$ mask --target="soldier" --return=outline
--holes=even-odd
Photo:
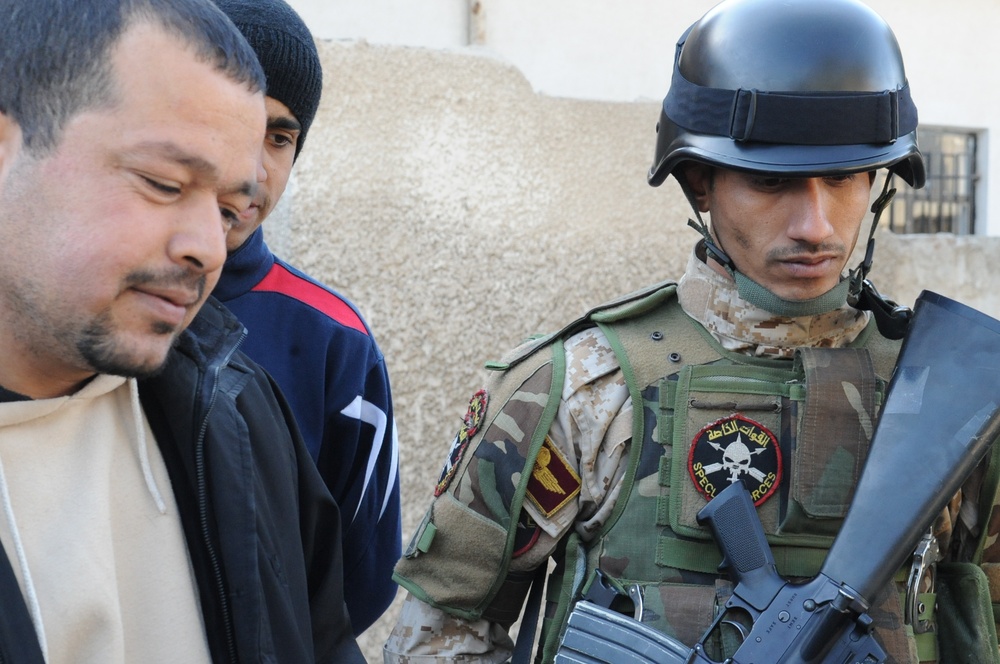
[[[673,174],[692,204],[701,235],[683,276],[596,308],[554,335],[526,344],[492,365],[486,389],[475,394],[435,490],[435,498],[396,569],[396,579],[409,593],[385,650],[385,662],[527,662],[534,608],[529,598],[516,649],[506,630],[518,619],[530,586],[539,587],[552,558],[538,659],[551,662],[573,603],[595,588],[638,586],[644,596],[642,621],[691,646],[701,637],[732,590],[710,534],[694,516],[721,489],[740,479],[750,490],[784,577],[814,577],[849,505],[909,313],[880,297],[867,280],[872,248],[858,267],[848,270],[879,168],[888,170],[871,230],[888,201],[892,175],[919,189],[926,178],[916,139],[917,116],[896,39],[883,19],[857,0],[725,0],[694,24],[677,43],[671,86],[663,104],[649,183],[656,187]],[[933,589],[921,584],[920,602],[904,603],[897,588],[886,588],[871,607],[877,636],[893,662],[935,661],[951,636],[932,632]],[[938,521],[942,550],[977,551],[977,531],[955,522],[953,510]],[[995,635],[963,648],[963,661],[997,661]],[[967,624],[993,627],[988,602],[964,602]],[[719,662],[735,650],[735,637],[722,630],[705,644]],[[977,566],[969,579],[986,582]]]

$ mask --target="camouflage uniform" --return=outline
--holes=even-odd
[[[639,583],[645,588],[646,621],[689,645],[702,635],[731,589],[715,571],[721,557],[707,532],[694,522],[694,515],[708,498],[695,470],[718,466],[712,478],[745,471],[760,478],[758,510],[774,546],[781,573],[791,576],[813,576],[838,527],[860,470],[898,345],[878,337],[866,315],[848,307],[809,318],[777,318],[739,299],[733,284],[694,255],[676,291],[667,286],[611,311],[603,309],[558,335],[514,351],[498,366],[487,389],[473,400],[436,491],[437,496],[397,569],[396,580],[410,591],[385,650],[385,662],[503,662],[511,657],[512,641],[506,631],[517,618],[533,572],[552,557],[561,562],[548,591],[546,659],[551,657],[570,602],[590,584],[597,566],[621,584]],[[630,337],[644,341],[704,335],[709,341],[662,345],[663,352],[676,348],[651,375],[639,349],[624,366],[612,340],[635,317],[648,326],[646,312],[671,308],[678,310],[669,329],[654,326]],[[790,398],[785,384],[792,369],[802,375],[828,375],[841,395],[837,420],[851,420],[844,427],[816,415],[816,400]],[[916,661],[915,646],[903,626],[899,597],[888,588],[872,611],[893,661]],[[843,388],[852,378],[826,366],[828,355],[795,353],[797,348],[844,349],[875,344],[876,368],[865,350],[847,352],[869,366],[867,387]],[[760,374],[773,378],[786,396],[708,387],[721,371],[737,381]],[[747,459],[771,443],[778,466],[798,463],[791,478],[778,467],[752,467]],[[747,438],[721,445],[726,430]],[[635,432],[642,431],[641,453],[632,454]],[[839,407],[816,388],[825,410]],[[939,530],[949,536],[951,516],[945,514]],[[720,653],[730,645],[720,642],[709,645]],[[675,329],[693,320],[702,328]],[[548,398],[551,389],[559,389],[559,400]],[[618,319],[617,327],[597,324]],[[695,405],[674,410],[681,401]],[[812,447],[810,437],[825,438]],[[701,453],[706,463],[691,461]]]

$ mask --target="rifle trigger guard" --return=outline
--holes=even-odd
[[[915,551],[907,583],[904,611],[904,622],[912,627],[914,633],[925,633],[934,630],[934,623],[930,620],[920,620],[919,615],[924,612],[919,597],[921,593],[920,587],[922,579],[929,574],[931,593],[936,585],[936,563],[941,559],[938,543],[932,532],[928,531],[919,542]]]

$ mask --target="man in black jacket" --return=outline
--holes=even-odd
[[[344,605],[339,514],[302,445],[287,407],[264,372],[237,351],[244,329],[223,307],[207,299],[226,257],[225,236],[233,218],[251,204],[256,185],[265,123],[262,73],[253,53],[225,17],[207,0],[0,0],[0,246],[0,494],[0,662],[362,662]]]

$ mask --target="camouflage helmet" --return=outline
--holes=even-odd
[[[686,159],[735,170],[809,176],[847,174],[887,167],[916,189],[924,185],[925,169],[916,141],[917,111],[911,98],[899,46],[889,26],[878,14],[857,0],[726,0],[707,13],[684,33],[677,44],[671,85],[662,106],[654,161],[648,173],[649,185],[658,186]]]

